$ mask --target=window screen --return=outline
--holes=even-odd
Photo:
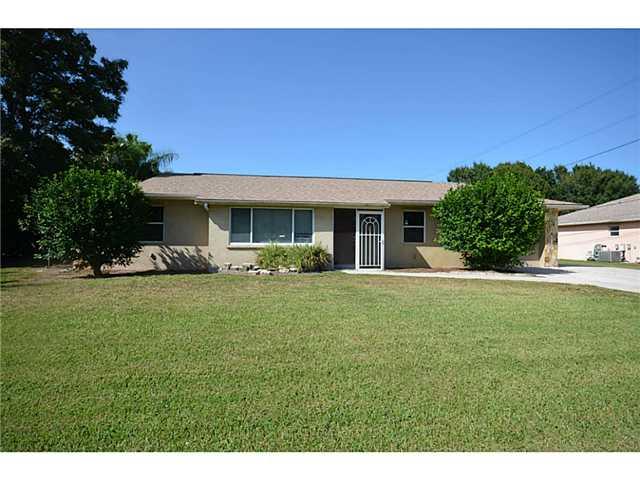
[[[162,242],[164,239],[164,207],[152,206],[150,214],[150,220],[143,226],[142,242]]]
[[[403,239],[405,243],[424,243],[425,239],[425,212],[421,211],[405,211],[403,214]]]
[[[253,209],[253,243],[291,243],[292,229],[292,218],[290,209]]]
[[[312,243],[313,231],[312,210],[294,210],[294,224],[295,228],[294,235],[294,243]]]
[[[231,228],[230,241],[234,243],[249,243],[251,240],[251,208],[231,208]]]

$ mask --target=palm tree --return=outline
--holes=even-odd
[[[168,171],[168,168],[177,157],[177,154],[170,152],[154,152],[151,144],[139,139],[137,135],[133,134],[127,134],[124,136],[116,136],[112,142],[106,146],[102,153],[90,161],[93,166],[99,168],[110,168],[119,170],[132,177],[138,180],[143,180],[159,174],[164,171]]]

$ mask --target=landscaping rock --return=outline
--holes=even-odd
[[[289,269],[282,267],[278,269],[278,272],[281,273],[289,273]]]
[[[232,265],[230,268],[230,270],[235,271],[240,271],[242,267],[238,265]]]
[[[299,272],[298,268],[294,267],[291,267],[287,270],[292,273],[297,273]]]
[[[260,269],[262,270],[259,270],[259,274],[262,275],[272,275],[273,273],[272,271],[264,269]]]
[[[230,270],[232,265],[229,261],[228,263],[224,263],[224,270]]]
[[[252,269],[254,265],[251,263],[244,263],[242,264],[242,268],[244,271],[248,271]]]

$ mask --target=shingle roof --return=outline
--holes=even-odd
[[[174,174],[170,173],[150,178],[140,183],[146,195],[153,198],[181,198],[204,202],[222,204],[298,204],[317,205],[386,207],[392,204],[401,205],[432,205],[438,202],[448,190],[459,184],[453,183],[439,183],[417,180],[391,180],[325,177],[274,176],[220,174]],[[562,209],[581,207],[567,202],[559,202],[546,200],[546,205]]]
[[[602,204],[583,210],[560,216],[559,219],[559,225],[574,225],[604,223],[632,221],[636,221],[640,220],[640,194],[636,194]]]

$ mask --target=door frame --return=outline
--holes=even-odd
[[[380,257],[380,268],[368,268],[365,270],[384,270],[385,266],[385,209],[378,210],[356,209],[356,230],[355,253],[355,265],[356,271],[360,269],[360,215],[376,214],[381,216],[381,220]]]

